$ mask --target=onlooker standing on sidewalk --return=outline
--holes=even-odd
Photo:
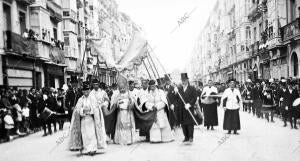
[[[55,95],[55,90],[54,88],[50,88],[50,90],[47,101],[46,100],[47,104],[47,107],[53,112],[57,112],[58,106],[57,101]],[[57,132],[56,123],[56,116],[52,114],[49,118],[50,124],[53,124],[54,128],[54,132]],[[50,133],[52,133],[51,129],[51,125],[50,128]]]
[[[43,88],[42,91],[40,99],[38,101],[38,116],[40,119],[42,127],[44,132],[43,136],[47,136],[47,126],[48,128],[48,133],[51,134],[52,134],[51,127],[51,125],[47,119],[48,118],[43,118],[42,113],[43,115],[43,112],[47,106],[48,92],[49,91],[45,88]]]
[[[36,90],[35,88],[31,88],[29,92],[28,97],[30,99],[29,108],[30,109],[29,114],[29,119],[31,124],[30,125],[30,129],[36,131],[37,131],[38,126],[37,109],[37,101]]]
[[[65,96],[63,92],[63,89],[62,88],[58,88],[57,102],[58,106],[57,112],[61,114],[65,114],[66,109],[65,108]],[[59,130],[63,130],[64,120],[65,119],[60,117],[57,121],[58,121],[59,126]]]
[[[14,121],[12,116],[11,109],[8,109],[7,113],[4,118],[5,127],[6,131],[6,135],[8,140],[12,140],[13,139],[12,135],[12,131],[14,127]]]
[[[22,118],[23,122],[22,123],[24,130],[27,134],[30,133],[30,128],[29,130],[30,124],[30,118],[29,120],[30,113],[29,115],[30,111],[30,110],[28,106],[28,103],[25,103],[22,109],[22,113],[23,119]]]

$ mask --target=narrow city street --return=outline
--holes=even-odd
[[[158,144],[151,144],[142,142],[129,146],[125,146],[110,144],[104,153],[93,156],[80,156],[78,152],[70,152],[66,150],[67,137],[59,146],[56,146],[60,137],[63,138],[67,131],[67,126],[63,132],[59,132],[51,136],[43,137],[41,132],[0,145],[0,149],[1,153],[0,158],[1,161],[56,161],[60,160],[65,161],[71,160],[76,161],[84,160],[118,161],[122,158],[122,161],[207,161],[215,161],[219,160],[226,161],[300,161],[300,130],[291,130],[289,126],[284,129],[282,121],[277,118],[275,123],[268,123],[264,120],[258,119],[249,114],[244,112],[240,112],[242,128],[239,135],[224,135],[227,133],[222,130],[222,126],[218,126],[214,131],[207,131],[203,126],[195,128],[195,136],[193,145],[186,145],[182,143],[183,136],[180,129],[176,130],[176,141],[170,143]],[[219,109],[219,124],[223,124],[223,110]]]

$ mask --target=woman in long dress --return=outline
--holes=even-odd
[[[114,142],[117,144],[128,145],[132,144],[136,141],[135,124],[134,116],[133,112],[134,102],[134,97],[129,94],[127,82],[126,78],[120,75],[118,79],[118,85],[119,91],[115,92],[112,96],[111,101],[111,105],[116,107],[118,111],[114,138]]]
[[[233,130],[234,134],[238,135],[237,130],[240,130],[241,127],[240,122],[239,110],[242,106],[243,108],[242,98],[239,90],[240,89],[236,88],[235,82],[236,83],[234,79],[230,80],[229,88],[226,89],[223,94],[221,100],[221,107],[224,107],[225,111],[224,115],[223,128],[224,130],[228,130],[228,134],[231,134],[231,130],[232,132]]]
[[[70,133],[71,135],[69,145],[69,150],[80,150],[83,154],[94,155],[98,149],[102,149],[106,148],[106,136],[104,126],[104,120],[101,109],[97,106],[97,102],[94,97],[90,95],[90,89],[88,85],[84,83],[83,88],[83,95],[78,101],[74,110],[72,119],[71,124]]]

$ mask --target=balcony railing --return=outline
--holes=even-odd
[[[51,0],[47,0],[46,5],[47,5],[47,9],[50,11],[50,15],[51,19],[55,21],[60,22],[62,21],[62,9],[61,5],[63,4],[59,3],[55,2],[57,1]]]
[[[259,41],[256,42],[250,45],[250,50],[251,56],[254,56],[258,54],[259,45]]]
[[[37,44],[38,43],[34,40],[25,38],[18,34],[14,33],[10,31],[4,31],[4,42],[5,50],[13,52],[19,54],[21,54],[35,57],[37,54],[38,49]]]
[[[249,10],[248,18],[251,20],[255,19],[255,18],[260,16],[262,13],[267,11],[267,7],[266,3],[268,2],[264,1],[262,3],[258,4],[254,4]]]
[[[295,37],[300,35],[300,18],[297,18],[297,19],[290,23],[286,25],[281,28],[281,33],[282,41],[287,41],[292,39],[295,38]]]
[[[19,3],[23,3],[21,4],[29,5],[33,3],[35,1],[33,0],[15,0]]]
[[[76,12],[71,9],[64,9],[63,12],[63,18],[67,18],[66,19],[68,18],[76,22],[77,20],[77,16]]]
[[[52,47],[51,45],[50,49],[50,53],[49,54],[50,58],[54,63],[61,64],[65,64],[65,60],[64,51],[57,47]]]

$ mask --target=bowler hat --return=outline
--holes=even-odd
[[[77,76],[71,76],[70,84],[71,83],[78,83]]]

